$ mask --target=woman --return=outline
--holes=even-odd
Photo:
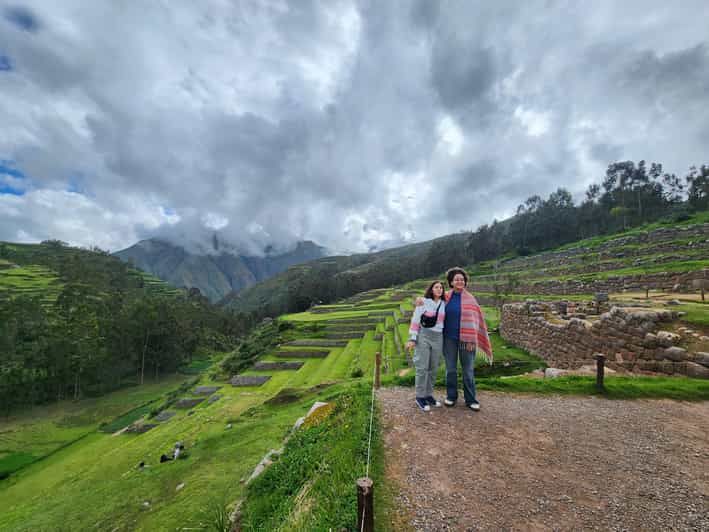
[[[460,266],[447,270],[446,277],[449,285],[452,289],[445,295],[446,309],[443,332],[443,350],[446,366],[446,380],[447,396],[443,404],[449,407],[454,406],[458,398],[457,375],[457,361],[461,363],[464,398],[467,407],[476,412],[480,410],[480,404],[477,399],[474,376],[474,364],[476,351],[481,351],[491,365],[493,360],[492,349],[482,311],[474,296],[466,290],[468,279],[466,272]],[[418,309],[422,301],[420,297],[416,302]]]
[[[440,407],[441,403],[433,397],[433,387],[443,348],[443,340],[442,333],[445,316],[444,287],[440,281],[434,281],[428,288],[425,293],[420,306],[416,306],[411,321],[409,332],[409,340],[406,345],[407,351],[415,348],[413,360],[416,371],[415,381],[416,395],[415,403],[423,411],[430,411],[431,406]]]

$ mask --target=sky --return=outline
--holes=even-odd
[[[12,2],[0,0],[0,241],[36,242],[50,238],[115,251],[156,236],[197,249],[215,234],[243,254],[259,255],[266,246],[284,250],[301,240],[311,239],[335,252],[365,251],[429,239],[509,217],[533,193],[544,197],[563,185],[579,200],[590,183],[599,183],[609,163],[621,160],[661,162],[668,171],[684,176],[691,165],[709,164],[709,32],[706,25],[706,1],[440,1],[314,1],[138,0],[129,2],[72,0]]]

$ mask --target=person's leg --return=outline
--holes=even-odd
[[[415,390],[416,398],[424,398],[427,396],[426,391],[426,376],[428,365],[428,354],[430,348],[424,334],[421,332],[418,337],[414,353],[413,360],[415,368]]]
[[[431,344],[431,354],[429,364],[429,377],[430,375],[429,397],[433,397],[433,393],[439,365],[442,356],[443,342],[443,336],[439,333],[434,333]]]
[[[461,363],[464,397],[466,405],[477,403],[475,382],[474,377],[474,371],[475,351],[466,351],[461,344],[461,347],[459,353]]]
[[[446,378],[447,400],[455,402],[458,396],[457,379],[457,363],[459,342],[448,337],[444,337],[443,344],[443,351],[446,367]]]

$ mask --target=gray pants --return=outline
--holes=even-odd
[[[425,398],[433,395],[433,386],[435,382],[437,371],[443,350],[443,337],[442,333],[433,331],[429,329],[422,328],[419,332],[413,358],[416,374],[415,380],[416,398]]]

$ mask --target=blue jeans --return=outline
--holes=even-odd
[[[456,401],[458,397],[457,374],[457,363],[459,358],[461,363],[464,397],[466,405],[477,402],[474,374],[474,369],[475,351],[467,351],[459,341],[444,336],[444,341],[443,350],[446,367],[446,377],[447,399],[452,401]]]

